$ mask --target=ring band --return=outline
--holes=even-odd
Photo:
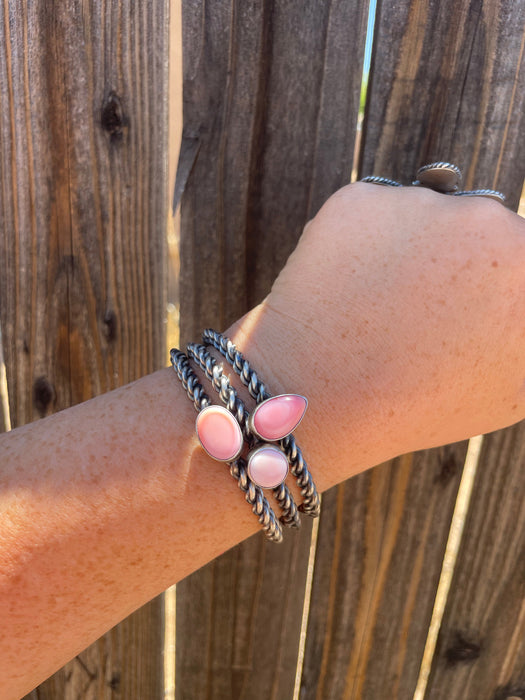
[[[504,194],[493,189],[483,188],[485,189],[463,190],[459,189],[462,182],[462,174],[460,168],[454,164],[448,162],[440,161],[425,165],[419,168],[416,174],[416,179],[412,182],[412,186],[423,187],[430,189],[443,194],[458,196],[479,196],[493,199],[501,203],[505,202],[506,198]],[[402,187],[402,184],[394,180],[380,176],[371,175],[363,178],[359,181],[368,183],[382,185],[398,187]]]

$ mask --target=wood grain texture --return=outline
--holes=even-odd
[[[334,700],[356,698],[413,698],[432,611],[451,519],[466,452],[466,443],[459,444],[401,457],[354,478],[325,494],[315,566],[300,696],[301,700]]]
[[[328,195],[350,180],[359,97],[368,2],[253,2],[223,1],[211,3],[194,1],[183,3],[184,81],[184,124],[177,192],[183,191],[181,247],[181,336],[184,341],[197,338],[206,325],[223,328],[263,298],[293,248],[307,220]],[[311,528],[306,517],[300,533],[287,531],[284,544],[275,547],[259,535],[226,554],[177,586],[177,651],[176,692],[178,700],[199,698],[260,700],[291,698],[294,686]]]
[[[420,165],[439,160],[453,161],[463,170],[465,188],[489,187],[503,191],[511,208],[517,209],[525,175],[525,53],[525,4],[514,0],[460,0],[456,2],[436,0],[416,0],[400,3],[396,0],[379,0],[375,37],[375,45],[364,129],[364,143],[360,163],[360,176],[375,174],[389,176],[409,185]]]
[[[310,541],[311,523],[304,517],[301,531],[286,531],[284,543],[277,545],[266,541],[262,534],[256,535],[209,564],[177,585],[176,696],[178,700],[208,699],[213,700],[292,698],[295,678]]]
[[[465,524],[465,529],[443,620],[426,697],[430,700],[505,700],[525,697],[525,510],[523,506],[525,499],[525,422],[485,437],[472,494],[471,505]]]
[[[138,378],[165,364],[164,325],[165,305],[166,139],[167,13],[165,0],[142,4],[100,0],[28,3],[11,0],[0,9],[0,309],[12,420],[17,426]],[[108,635],[32,694],[39,698],[111,698],[120,686],[128,698],[161,697],[162,608],[160,599]]]
[[[324,502],[301,686],[301,699],[314,698],[412,698],[416,686],[461,470],[459,465],[448,489],[439,494],[431,476],[435,470],[436,452],[414,457],[422,466],[415,469],[407,455],[399,463],[381,467],[336,489]],[[399,2],[384,0],[378,6],[374,50],[360,160],[360,176],[372,173],[393,177],[409,184],[422,163],[449,158],[464,167],[468,186],[494,186],[506,191],[514,205],[520,192],[524,174],[520,144],[507,156],[507,149],[519,131],[522,118],[520,84],[522,26],[515,26],[523,11],[512,6],[487,2]],[[455,463],[460,464],[465,450],[451,447]],[[495,113],[506,116],[490,130],[479,127],[493,123]],[[505,42],[511,38],[513,55],[507,55]],[[507,78],[496,85],[494,76],[506,73]],[[505,159],[506,169],[495,170]],[[477,700],[476,693],[464,697]],[[490,479],[483,487],[490,490]]]
[[[118,698],[130,698],[134,700],[161,700],[164,695],[162,650],[163,652],[163,609],[162,600],[160,597],[141,608],[107,633],[69,663],[61,670],[26,696],[23,700],[114,700]]]
[[[340,0],[322,3],[277,0],[245,3],[235,0],[208,3],[194,0],[183,5],[184,79],[184,120],[181,171],[189,174],[182,203],[181,280],[181,331],[183,340],[194,338],[205,325],[225,327],[262,299],[292,250],[306,221],[332,192],[350,180],[359,97],[368,2],[350,3]]]

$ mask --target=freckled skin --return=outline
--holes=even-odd
[[[258,315],[257,331],[264,339],[246,353],[256,353],[261,362],[285,343],[290,368],[301,367],[299,386],[293,369],[289,370],[290,382],[310,399],[312,383],[330,388],[330,402],[310,402],[309,419],[322,425],[332,470],[343,478],[347,471],[345,443],[338,440],[340,420],[336,406],[344,406],[348,422],[358,434],[382,417],[383,437],[397,453],[450,442],[516,422],[525,415],[525,337],[522,320],[525,316],[525,222],[495,201],[449,197],[418,188],[390,189],[359,183],[336,192],[310,223]],[[315,351],[304,341],[314,333]]]
[[[417,188],[389,188],[360,184],[343,188],[328,201],[308,227],[266,300],[226,332],[260,372],[273,394],[295,392],[308,397],[308,412],[295,433],[320,491],[396,455],[494,430],[525,418],[525,226],[522,220],[493,201],[444,196]],[[214,462],[201,449],[195,434],[196,412],[170,367],[106,395],[0,436],[0,513],[0,609],[3,613],[0,640],[0,698],[19,698],[141,604],[260,529],[227,467]]]

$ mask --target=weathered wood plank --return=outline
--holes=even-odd
[[[451,518],[466,451],[466,443],[401,457],[353,479],[325,494],[315,567],[300,698],[304,700],[312,698],[411,698],[418,678],[421,655],[426,639]]]
[[[446,490],[435,500],[441,488],[434,483],[436,452],[415,456],[422,468],[410,466],[410,457],[361,476],[326,496],[323,505],[324,514],[317,555],[302,683],[301,698],[411,698],[415,690],[461,469],[457,470]],[[409,185],[419,165],[435,160],[453,160],[464,168],[467,186],[492,186],[507,191],[511,205],[516,202],[523,179],[522,144],[506,155],[523,124],[522,95],[517,95],[515,80],[521,83],[519,42],[523,30],[514,26],[520,14],[510,3],[444,2],[399,2],[384,0],[378,6],[374,50],[360,160],[360,175],[377,174],[393,177]],[[464,448],[452,447],[453,463],[460,464]],[[515,50],[508,56],[502,37],[510,41]],[[502,155],[510,162],[498,170]],[[382,522],[391,523],[382,531],[375,518]]]
[[[167,2],[146,3],[67,0],[57,4],[9,0],[0,10],[0,312],[13,425],[19,425],[131,381],[165,364],[164,318],[165,310],[166,128]],[[110,697],[119,686],[127,698],[162,697],[162,608],[160,599],[108,635],[35,692],[39,698]]]
[[[112,700],[123,698],[161,700],[164,696],[162,654],[163,630],[163,613],[162,600],[160,597],[141,608],[98,640],[48,680],[26,696],[25,700]]]
[[[183,6],[184,76],[184,116],[183,151],[194,165],[185,190],[182,210],[181,275],[183,292],[181,329],[183,338],[195,337],[204,325],[214,323],[224,327],[262,299],[298,239],[304,223],[328,195],[350,179],[361,75],[367,3],[303,3],[297,2],[240,3],[223,1],[214,3],[188,2]]]
[[[502,700],[525,697],[525,510],[523,506],[525,499],[525,422],[512,428],[485,436],[474,485],[462,542],[439,636],[437,650],[425,697],[431,700],[462,700],[468,698],[479,700]]]
[[[190,173],[182,199],[181,276],[181,334],[184,341],[198,337],[205,325],[224,327],[262,299],[293,248],[307,219],[330,193],[350,180],[368,2],[301,3],[297,0],[250,3],[224,2],[188,2],[183,5],[184,75],[184,127],[180,173]],[[177,698],[291,698],[294,684],[311,528],[305,517],[301,534],[288,532],[285,543],[276,547],[257,536],[233,550],[177,586]]]
[[[361,175],[382,174],[409,184],[420,165],[439,160],[453,161],[463,169],[466,188],[489,187],[504,191],[510,208],[517,209],[525,173],[525,72],[523,68],[525,33],[525,5],[513,0],[461,0],[457,2],[434,0],[399,2],[385,0],[380,3],[380,16],[375,38],[375,47],[364,128],[365,147],[362,151],[360,169]]]
[[[214,700],[264,698],[291,698],[293,694],[306,577],[304,568],[308,561],[311,524],[305,522],[300,532],[288,531],[282,545],[269,544],[262,535],[257,535],[238,546],[177,585],[176,697],[181,700],[209,698]]]

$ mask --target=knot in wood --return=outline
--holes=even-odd
[[[121,100],[116,93],[111,92],[102,107],[101,114],[101,127],[110,134],[110,142],[121,141],[123,137],[124,131],[128,124],[128,120],[123,111]]]
[[[518,685],[511,683],[497,688],[496,691],[490,700],[525,700],[525,688],[522,684]]]
[[[438,467],[438,471],[434,479],[434,482],[442,486],[448,485],[458,473],[460,467],[453,452],[443,455],[440,459]]]
[[[120,673],[116,672],[114,672],[111,677],[111,678],[108,683],[109,688],[112,690],[117,691],[120,689],[120,685],[121,681]]]
[[[462,633],[456,632],[454,643],[446,649],[445,654],[448,666],[454,666],[460,663],[469,663],[478,659],[481,653],[481,644],[466,638]]]
[[[33,385],[33,402],[36,409],[41,417],[45,416],[50,405],[55,399],[56,395],[54,387],[45,376],[40,376],[35,381]]]
[[[104,336],[108,342],[112,342],[116,340],[117,332],[117,316],[113,310],[107,310],[104,315],[102,328]]]

